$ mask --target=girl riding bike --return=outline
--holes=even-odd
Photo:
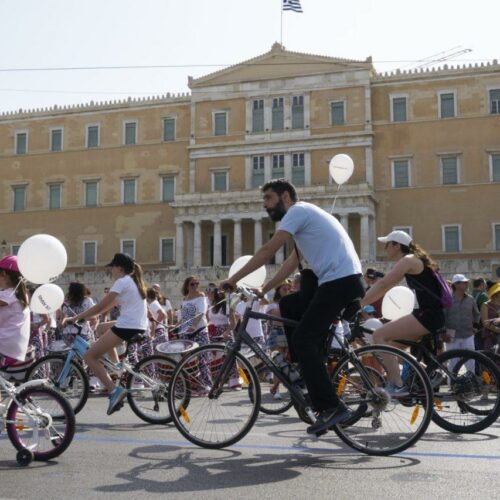
[[[102,382],[109,394],[109,403],[107,412],[108,416],[120,409],[121,404],[127,393],[126,389],[115,384],[99,360],[106,352],[115,364],[119,362],[115,348],[124,341],[129,341],[138,334],[146,331],[147,323],[146,288],[144,284],[142,269],[131,257],[122,253],[117,253],[106,267],[110,267],[112,276],[115,281],[110,291],[98,304],[83,312],[71,318],[65,318],[64,323],[73,322],[93,317],[106,312],[117,304],[121,307],[121,313],[115,324],[94,343],[87,352],[84,358],[90,368]]]

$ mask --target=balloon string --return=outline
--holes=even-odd
[[[335,193],[333,203],[331,209],[331,213],[333,216],[333,213],[337,197],[340,190],[341,184],[338,184],[337,192]]]
[[[27,280],[23,277],[21,277],[18,282],[16,286],[11,294],[12,295],[14,295],[16,292],[18,288],[21,284],[23,282],[27,282]]]

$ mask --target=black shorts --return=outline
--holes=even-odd
[[[431,333],[435,332],[439,330],[444,327],[445,323],[445,318],[444,313],[442,309],[415,309],[412,314],[419,322],[423,326]]]
[[[135,335],[140,334],[145,332],[145,330],[141,329],[135,329],[121,328],[114,326],[110,330],[121,339],[127,342],[131,340]]]

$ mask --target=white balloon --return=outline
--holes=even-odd
[[[383,324],[379,319],[375,318],[369,318],[369,319],[365,321],[362,325],[364,327],[375,331],[376,330],[382,326],[383,326]],[[369,344],[373,343],[373,334],[371,333],[363,332],[363,335],[365,339]]]
[[[259,288],[263,285],[266,278],[266,270],[265,266],[262,266],[249,274],[245,277],[238,281],[237,285],[242,285],[251,288]],[[231,266],[229,272],[229,277],[233,276],[249,262],[253,256],[247,255],[238,258]]]
[[[30,308],[32,312],[40,314],[48,314],[57,311],[63,303],[64,299],[64,292],[57,284],[44,284],[37,288],[34,292],[30,302]]]
[[[415,297],[412,291],[408,288],[404,286],[396,286],[389,290],[385,295],[382,304],[382,314],[384,318],[391,320],[396,320],[411,313],[414,308],[415,302]]]
[[[346,154],[337,154],[330,160],[329,167],[329,171],[331,176],[336,183],[340,185],[346,182],[352,175],[354,168],[354,164],[352,158]]]
[[[31,237],[24,241],[20,247],[17,256],[17,260],[20,272],[29,281],[37,284],[48,283],[54,281],[64,272],[67,264],[67,254],[64,245],[56,238],[50,235],[44,234],[39,234]]]

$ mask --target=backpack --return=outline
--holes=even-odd
[[[443,308],[447,309],[452,307],[453,301],[453,294],[451,289],[447,282],[441,275],[437,270],[433,270],[433,274],[437,281],[439,285],[441,294],[441,304]]]

